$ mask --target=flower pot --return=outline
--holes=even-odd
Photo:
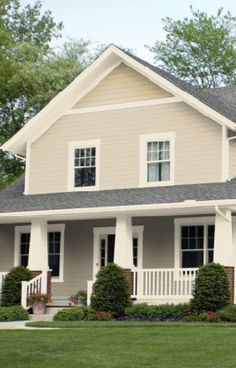
[[[37,302],[39,303],[34,303],[32,304],[33,314],[35,314],[40,315],[45,314],[46,310],[46,303],[42,302]]]

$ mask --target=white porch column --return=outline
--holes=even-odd
[[[132,220],[130,216],[122,215],[117,217],[116,222],[115,246],[114,255],[114,263],[125,269],[131,269],[133,266],[133,250],[132,227]]]
[[[30,242],[29,253],[28,268],[34,271],[48,271],[48,250],[47,227],[47,221],[42,219],[34,219],[31,223],[31,231]]]
[[[214,262],[222,264],[224,266],[229,266],[227,267],[235,266],[236,262],[235,257],[235,251],[233,242],[232,221],[231,210],[220,210],[221,214],[216,210],[215,221],[215,228],[214,251]]]

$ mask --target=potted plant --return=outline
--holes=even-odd
[[[37,293],[30,295],[29,301],[32,306],[33,312],[35,314],[45,314],[46,310],[46,304],[47,304],[49,299],[47,294]]]
[[[78,291],[75,295],[72,295],[69,299],[69,304],[73,306],[74,305],[81,305],[86,306],[87,304],[87,292],[83,290]]]

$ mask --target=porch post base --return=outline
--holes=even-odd
[[[226,272],[229,284],[230,298],[230,302],[233,303],[234,303],[234,274],[235,272],[234,267],[230,266],[224,266],[225,272]]]
[[[133,271],[132,273],[131,269],[124,269],[125,274],[127,278],[129,286],[129,292],[131,296],[133,293]]]

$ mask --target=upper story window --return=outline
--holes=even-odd
[[[69,171],[68,190],[91,190],[98,189],[99,185],[99,171],[100,149],[100,140],[95,140],[91,141],[69,142]]]
[[[140,186],[167,185],[174,184],[174,149],[175,133],[171,132],[169,133],[165,133],[145,135],[140,137]]]

